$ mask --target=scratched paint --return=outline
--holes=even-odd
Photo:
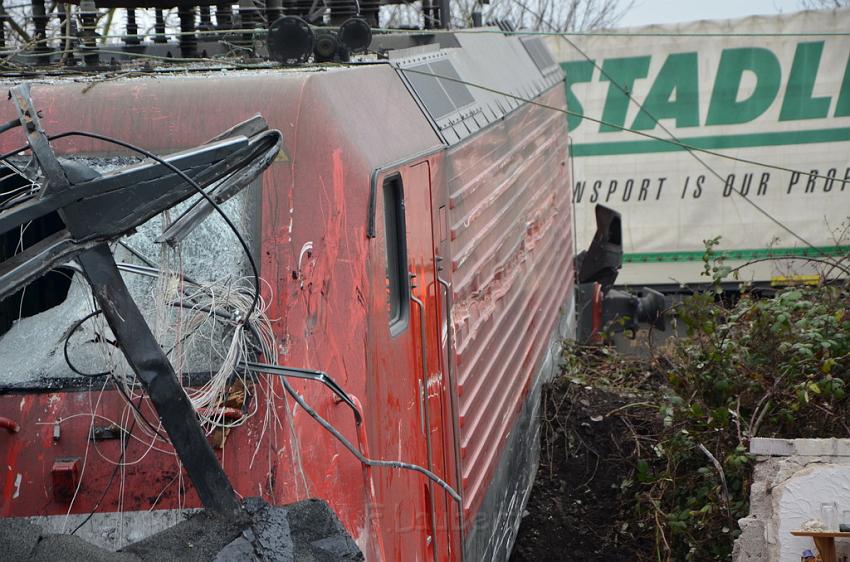
[[[426,465],[465,493],[463,516],[472,522],[519,405],[542,356],[543,335],[553,330],[557,311],[571,290],[571,223],[562,120],[539,108],[523,108],[451,150],[445,150],[397,74],[386,65],[326,72],[241,72],[163,80],[152,77],[115,79],[79,97],[81,85],[67,82],[33,86],[33,97],[46,114],[43,121],[49,132],[71,129],[102,131],[162,153],[195,145],[258,111],[283,134],[288,160],[274,162],[262,179],[261,234],[258,257],[283,364],[324,370],[363,402],[364,428],[372,456]],[[462,549],[455,504],[416,473],[383,469],[366,470],[295,404],[278,399],[270,407],[279,415],[264,429],[262,415],[231,431],[220,456],[237,492],[245,496],[259,494],[272,503],[287,503],[311,496],[327,500],[371,560],[431,560],[436,544],[438,561],[456,560]],[[121,472],[123,487],[108,485],[120,443],[100,441],[89,455],[79,493],[72,507],[52,499],[49,468],[57,457],[84,457],[93,412],[97,423],[122,419],[124,404],[116,392],[77,389],[46,394],[0,395],[0,412],[17,411],[21,434],[0,437],[0,457],[3,461],[0,513],[7,516],[86,514],[99,503],[103,512],[160,510],[200,506],[169,449],[132,439],[124,455],[134,463]],[[405,191],[409,268],[416,276],[414,295],[424,303],[420,311],[413,307],[404,332],[390,334],[386,293],[385,234],[379,219],[377,238],[367,238],[372,173],[401,173]],[[355,443],[358,435],[351,412],[318,384],[293,380],[293,385],[321,415]],[[107,148],[94,141],[77,139],[57,144],[63,152],[104,153]],[[449,327],[438,277],[450,282],[455,318]],[[449,239],[442,240],[434,218],[441,207],[448,207]],[[455,434],[450,392],[460,395],[460,434]],[[561,86],[542,96],[543,103],[564,104]],[[262,413],[272,395],[261,391],[255,398]],[[0,119],[11,119],[9,108],[0,105]],[[462,442],[461,458],[455,458],[454,440]],[[61,427],[61,438],[52,439],[54,424]],[[0,150],[16,143],[0,138]],[[432,424],[423,430],[425,410]]]
[[[540,365],[546,341],[556,319],[558,306],[565,303],[572,286],[572,224],[565,124],[558,114],[527,106],[511,119],[483,134],[490,142],[470,143],[453,150],[449,172],[451,238],[454,299],[453,315],[459,373],[461,448],[467,517],[471,517],[486,492],[486,484],[499,459],[498,452],[527,391],[534,365]],[[557,103],[558,88],[543,96],[543,103]],[[496,412],[508,412],[505,416],[495,416]]]

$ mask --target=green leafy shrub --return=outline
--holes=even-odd
[[[686,336],[672,338],[639,366],[609,350],[589,352],[570,348],[565,355],[566,373],[592,372],[596,383],[635,393],[633,402],[615,412],[634,433],[632,464],[620,487],[629,520],[628,531],[634,544],[655,544],[654,551],[636,554],[644,560],[702,561],[729,560],[739,519],[747,515],[753,462],[747,452],[750,439],[756,436],[781,437],[850,437],[850,401],[847,396],[850,379],[850,314],[847,310],[848,291],[845,285],[787,287],[766,298],[743,289],[734,304],[724,300],[720,283],[732,272],[716,249],[718,239],[707,241],[703,273],[711,279],[711,289],[685,298],[677,308],[676,316],[686,329]],[[627,377],[642,372],[648,372],[639,382]]]

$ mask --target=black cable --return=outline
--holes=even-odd
[[[639,110],[647,115],[662,130],[670,137],[669,141],[683,148],[699,163],[704,167],[721,182],[725,184],[725,180],[719,173],[696,153],[701,152],[708,154],[719,155],[716,152],[692,147],[682,142],[663,124],[639,102],[633,97],[630,91],[615,80],[593,59],[574,42],[565,35],[559,33],[560,38],[574,49],[601,73],[609,82],[617,87]],[[730,189],[772,222],[809,247],[828,258],[826,254],[760,206],[737,188],[733,187]],[[554,31],[559,31],[557,27],[540,14],[529,8],[520,0],[515,0],[521,7],[537,17]],[[636,131],[615,125],[618,129],[635,133]],[[588,119],[592,121],[602,122],[592,119]]]
[[[285,389],[300,406],[318,423],[334,437],[353,455],[365,466],[403,469],[419,473],[435,483],[448,493],[451,498],[461,504],[462,499],[459,493],[433,472],[421,466],[401,461],[376,460],[366,457],[341,433],[304,401],[303,397],[294,390],[285,377],[281,376],[281,381]]]
[[[85,377],[91,377],[108,376],[112,374],[109,371],[97,373],[87,373],[79,370],[71,361],[68,350],[70,339],[83,324],[90,319],[102,313],[101,309],[97,309],[78,320],[72,325],[64,339],[63,350],[64,359],[68,367],[77,375]]]
[[[11,151],[0,155],[0,160],[5,161],[9,158],[16,155],[21,152],[31,149],[30,145],[28,144]]]
[[[742,158],[686,144],[673,138],[664,138],[592,117],[587,115],[554,106],[505,92],[479,84],[444,75],[408,68],[398,68],[403,73],[414,73],[461,84],[483,90],[547,109],[569,115],[579,116],[592,122],[609,126],[644,137],[683,148],[690,153],[718,178],[723,179],[717,172],[697,157],[693,152],[700,152],[714,156],[738,162],[752,164],[758,166],[821,179],[826,179],[844,184],[848,181],[795,170],[790,168]],[[828,255],[766,211],[753,201],[733,187],[734,192],[774,223],[813,250],[829,259]]]
[[[722,183],[726,184],[726,179],[703,159],[699,156],[697,152],[680,141],[678,137],[674,134],[639,102],[633,96],[629,90],[616,81],[594,60],[587,55],[577,44],[563,34],[560,38],[566,42],[597,69],[609,82],[613,84],[643,113],[649,116],[651,120],[673,140],[680,144],[693,158],[713,175]],[[766,217],[787,232],[814,250],[823,253],[806,239],[796,233],[737,188],[731,186],[731,190]]]
[[[143,155],[158,162],[178,175],[193,187],[214,209],[222,218],[237,238],[245,253],[250,265],[254,279],[255,289],[251,306],[246,313],[243,323],[247,324],[259,301],[260,295],[260,278],[259,271],[249,246],[231,219],[206,191],[194,180],[177,167],[147,150],[127,142],[105,135],[83,131],[69,131],[47,137],[52,141],[71,136],[79,136],[91,138],[118,145]],[[0,156],[1,161],[5,156]]]

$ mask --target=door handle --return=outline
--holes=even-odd
[[[428,373],[428,361],[427,348],[426,327],[424,303],[414,294],[416,274],[409,271],[410,289],[410,300],[418,309],[420,340],[420,348],[422,360],[421,365],[422,376],[420,380],[419,389],[420,414],[420,422],[422,431],[428,440],[429,470],[432,468],[431,463],[430,439],[429,432],[425,430],[430,428],[430,418],[426,402]]]

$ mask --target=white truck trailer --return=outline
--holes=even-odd
[[[669,292],[684,284],[705,283],[701,275],[705,240],[721,236],[720,246],[731,266],[778,256],[838,259],[850,253],[847,230],[850,207],[850,75],[850,8],[830,11],[810,11],[786,15],[635,28],[581,35],[547,36],[547,43],[566,73],[578,247],[587,247],[596,230],[594,206],[601,203],[622,213],[625,260],[618,284],[655,287]],[[768,259],[740,270],[740,279],[766,285],[792,277],[813,281],[822,270],[810,261]]]

